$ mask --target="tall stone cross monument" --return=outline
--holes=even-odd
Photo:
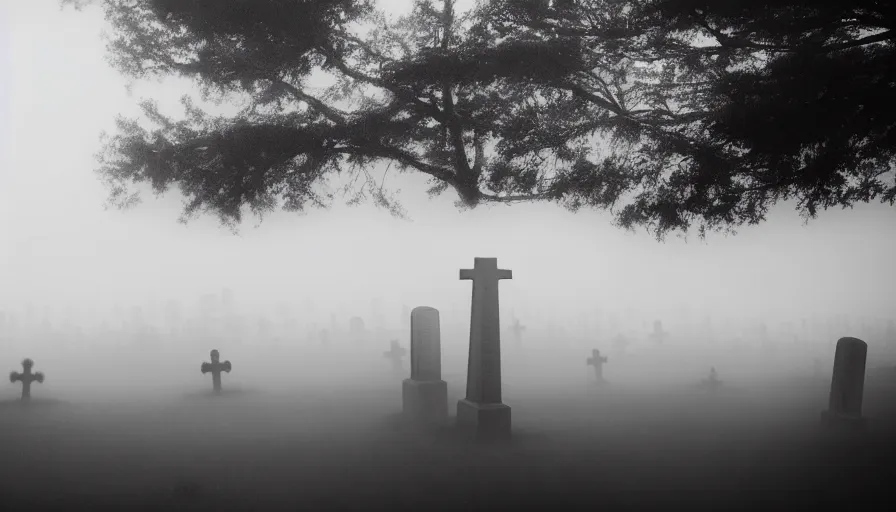
[[[511,408],[502,403],[499,304],[498,282],[502,279],[513,279],[511,270],[498,269],[497,258],[478,258],[474,259],[474,269],[460,269],[460,280],[473,280],[466,397],[457,403],[457,423],[460,428],[472,432],[477,438],[490,439],[509,439],[511,434]]]

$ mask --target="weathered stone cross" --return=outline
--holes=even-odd
[[[587,365],[590,365],[594,367],[595,375],[598,383],[603,383],[604,379],[602,371],[603,367],[603,364],[607,362],[609,358],[600,355],[600,351],[597,349],[592,349],[592,357],[587,359]]]
[[[390,340],[390,350],[385,352],[384,351],[384,356],[392,361],[392,369],[396,372],[401,372],[403,368],[402,365],[402,360],[407,351],[399,345],[398,340]]]
[[[498,282],[502,279],[513,279],[511,270],[498,269],[496,258],[476,258],[474,260],[474,269],[460,269],[460,280],[473,280],[471,307],[470,340],[467,377],[466,398],[458,402],[457,419],[459,427],[471,429],[478,437],[504,439],[509,439],[511,432],[511,420],[510,407],[502,403],[499,303]]]
[[[22,361],[23,373],[19,373],[14,371],[10,373],[10,382],[14,383],[18,381],[22,382],[22,391],[21,400],[29,400],[31,396],[31,383],[35,381],[39,383],[44,383],[44,374],[41,372],[31,372],[34,363],[31,359],[27,358]]]
[[[221,372],[224,371],[228,373],[232,370],[232,366],[230,361],[220,362],[220,358],[219,351],[215,349],[210,352],[211,363],[202,363],[201,368],[201,374],[212,373],[213,381],[213,389],[216,393],[221,391]]]

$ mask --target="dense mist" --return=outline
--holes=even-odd
[[[408,215],[400,219],[369,203],[246,219],[235,233],[208,216],[179,224],[183,200],[175,190],[156,198],[145,189],[142,203],[127,211],[103,209],[106,191],[93,174],[100,132],[111,129],[116,115],[134,115],[141,98],[158,98],[163,111],[178,112],[180,95],[194,91],[182,81],[127,84],[104,61],[102,11],[59,9],[57,0],[33,0],[3,4],[0,114],[0,370],[22,372],[21,360],[29,357],[46,379],[31,386],[37,408],[17,408],[21,382],[0,385],[0,459],[27,458],[29,470],[0,475],[15,492],[132,492],[219,493],[251,502],[253,496],[286,496],[300,476],[321,510],[352,495],[342,485],[370,499],[387,486],[394,497],[492,473],[510,494],[536,481],[564,495],[575,485],[647,486],[726,486],[729,479],[784,487],[809,476],[781,476],[805,432],[827,403],[836,340],[851,335],[868,342],[868,410],[887,419],[892,387],[878,388],[877,370],[896,366],[896,333],[893,292],[896,281],[896,219],[890,206],[862,205],[846,211],[826,211],[806,224],[787,202],[776,206],[762,225],[745,227],[737,234],[656,241],[650,233],[621,231],[606,212],[568,212],[553,204],[522,204],[458,211],[453,192],[430,200],[425,178],[381,167],[368,172],[396,193]],[[392,423],[402,406],[402,381],[410,374],[407,354],[394,366],[386,353],[393,340],[410,350],[410,310],[427,305],[440,311],[442,377],[448,384],[449,410],[466,394],[472,287],[458,272],[473,267],[474,257],[494,257],[514,278],[500,281],[501,374],[505,402],[511,405],[520,450],[501,456],[412,436]],[[222,375],[223,397],[212,394],[212,376],[199,370],[214,348],[233,368]],[[771,462],[772,472],[739,473],[747,456]],[[725,392],[694,396],[714,369]],[[606,359],[601,371],[609,386],[595,387],[594,348]],[[335,176],[328,190],[340,198],[341,178]],[[597,461],[600,470],[572,473]],[[723,458],[726,469],[706,469]]]

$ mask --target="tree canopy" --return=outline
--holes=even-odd
[[[411,14],[390,19],[370,0],[94,0],[101,3],[111,28],[108,38],[110,62],[127,77],[182,76],[195,80],[206,99],[245,102],[237,116],[211,115],[184,97],[185,117],[167,118],[151,100],[141,105],[148,121],[118,119],[116,133],[105,140],[97,171],[108,185],[112,204],[124,206],[135,202],[134,183],[149,183],[158,194],[176,185],[186,198],[185,218],[208,212],[233,225],[245,214],[328,206],[335,196],[323,186],[333,173],[358,178],[353,201],[370,198],[400,216],[402,208],[368,173],[373,163],[388,162],[399,172],[421,172],[431,179],[430,195],[455,190],[460,208],[491,202],[553,201],[568,208],[610,209],[622,228],[646,227],[660,239],[672,232],[732,231],[740,225],[761,223],[772,204],[791,198],[808,219],[820,210],[876,200],[894,204],[894,106],[886,101],[896,94],[896,6],[886,0],[859,0],[845,4],[815,0],[482,0],[470,12],[458,13],[452,0],[416,0]],[[313,91],[308,82],[324,72],[334,85]]]

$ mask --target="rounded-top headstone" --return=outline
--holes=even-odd
[[[838,340],[836,347],[829,403],[829,411],[837,416],[861,417],[867,348],[867,343],[857,338],[851,337],[845,337]]]
[[[414,308],[411,312],[411,379],[419,381],[436,381],[441,380],[440,320],[438,310],[431,307],[421,306]]]

